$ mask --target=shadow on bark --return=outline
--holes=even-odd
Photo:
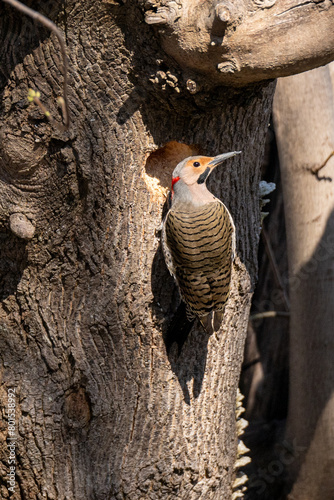
[[[26,241],[23,240],[9,233],[0,233],[0,300],[2,301],[16,293],[18,284],[20,281],[24,270],[27,264]]]
[[[192,398],[197,398],[199,397],[202,387],[203,380],[205,372],[208,349],[208,342],[210,335],[204,331],[202,327],[196,323],[189,333],[187,340],[184,344],[180,354],[175,345],[169,352],[168,357],[172,370],[177,377],[183,392],[185,402],[190,405]],[[190,391],[192,391],[192,397],[191,396]],[[190,389],[191,383],[192,380],[192,386]]]

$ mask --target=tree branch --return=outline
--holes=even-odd
[[[285,76],[308,70],[328,63],[334,59],[334,7],[333,0],[279,0],[255,0],[236,3],[228,0],[205,2],[201,0],[138,0],[146,11],[145,20],[159,32],[165,52],[174,58],[185,71],[197,72],[199,78],[203,75],[207,83],[243,86],[253,82]]]

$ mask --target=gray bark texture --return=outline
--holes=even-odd
[[[160,48],[160,31],[145,20],[142,2],[101,1],[95,2],[70,1],[32,2],[32,6],[57,23],[64,30],[69,58],[69,99],[72,124],[69,132],[59,132],[27,98],[29,87],[39,91],[43,102],[57,120],[56,96],[62,92],[62,64],[58,42],[47,30],[6,5],[0,4],[0,87],[1,91],[0,170],[0,293],[1,405],[5,417],[8,388],[16,388],[16,489],[11,498],[60,500],[183,499],[229,499],[234,478],[237,442],[235,412],[237,390],[251,296],[257,271],[257,249],[260,227],[258,189],[260,166],[275,84],[260,83],[241,90],[223,87],[217,79],[199,75],[198,82]],[[210,155],[241,149],[243,154],[224,165],[211,180],[211,189],[230,208],[237,230],[237,256],[233,272],[231,293],[222,327],[217,335],[208,337],[197,324],[192,328],[179,356],[175,345],[166,354],[165,342],[181,299],[165,266],[156,230],[160,224],[170,175],[178,160],[196,150]],[[8,450],[1,446],[1,496],[8,499]],[[7,443],[7,418],[1,422],[1,439]]]
[[[334,292],[333,283],[334,261],[333,215],[334,205],[334,108],[333,89],[330,74],[330,67],[326,66],[303,74],[279,80],[275,96],[274,115],[282,174],[287,234],[289,269],[289,285],[291,305],[290,332],[290,382],[287,436],[295,448],[295,458],[289,466],[290,480],[294,485],[290,496],[291,500],[331,500],[334,496],[334,480],[333,475],[334,451],[333,426],[334,406],[333,393],[334,379],[333,356]]]

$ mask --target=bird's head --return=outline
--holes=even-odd
[[[181,198],[181,196],[189,198],[188,194],[200,192],[205,185],[207,179],[214,168],[219,165],[225,160],[241,153],[241,151],[235,151],[233,152],[225,153],[214,157],[198,156],[194,156],[186,158],[177,165],[172,174],[172,198],[174,194]]]

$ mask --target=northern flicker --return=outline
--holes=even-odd
[[[239,154],[240,150],[211,157],[197,156],[189,157],[179,163],[172,174],[172,204],[163,222],[162,229],[162,246],[167,267],[179,286],[181,296],[187,307],[187,315],[190,320],[197,317],[205,329],[211,333],[219,328],[229,292],[232,262],[234,257],[235,247],[235,227],[230,213],[224,204],[207,189],[206,182],[213,169],[227,159]]]

